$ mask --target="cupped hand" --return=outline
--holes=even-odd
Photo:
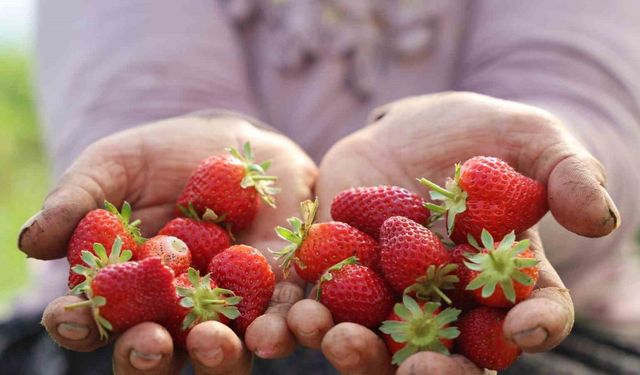
[[[227,146],[239,147],[246,141],[250,141],[257,161],[272,160],[271,174],[279,177],[277,184],[282,190],[275,209],[263,205],[251,228],[238,236],[238,242],[249,244],[263,251],[281,246],[274,238],[273,228],[297,213],[299,202],[309,198],[317,172],[316,167],[301,149],[284,136],[255,126],[244,120],[231,116],[187,116],[142,126],[109,136],[89,146],[66,172],[45,200],[43,207],[25,226],[19,237],[19,248],[30,256],[41,259],[52,259],[65,256],[67,243],[77,223],[88,211],[100,207],[105,199],[119,206],[125,200],[133,204],[134,218],[142,220],[143,235],[152,236],[174,215],[175,203],[187,179],[200,161],[210,155],[223,152]],[[279,358],[289,354],[295,349],[295,340],[287,329],[286,315],[290,306],[304,296],[301,283],[295,280],[278,282],[269,310],[249,326],[243,341],[228,327],[218,322],[204,322],[193,328],[187,339],[188,353],[197,374],[245,374],[250,372],[252,353],[264,358]],[[170,334],[156,323],[142,323],[118,336],[114,351],[114,371],[118,374],[177,374],[185,359],[184,354],[174,350]],[[50,303],[43,316],[43,324],[54,340],[64,347],[76,351],[91,351],[107,343],[99,336],[88,309],[65,310],[64,306],[78,301],[78,296],[63,296]],[[280,281],[279,268],[272,263]]]
[[[322,161],[316,189],[321,205],[320,220],[330,220],[329,209],[333,197],[341,191],[355,186],[398,185],[427,196],[427,190],[415,180],[423,176],[437,183],[442,183],[453,174],[453,164],[477,155],[496,156],[506,161],[520,172],[545,184],[547,188],[550,211],[562,226],[580,235],[594,237],[607,235],[620,224],[617,209],[605,189],[606,177],[602,166],[571,135],[559,120],[547,112],[530,106],[469,93],[447,93],[408,98],[380,107],[371,114],[369,126],[343,139],[332,148]],[[302,345],[319,349],[340,372],[351,374],[399,374],[422,373],[455,374],[479,374],[484,372],[459,354],[448,357],[433,353],[416,353],[396,369],[390,365],[390,356],[382,340],[372,331],[351,323],[334,324],[329,311],[317,302],[307,299],[294,304],[288,315],[289,326]],[[509,311],[504,326],[504,334],[526,352],[547,351],[559,344],[569,334],[574,321],[574,310],[570,295],[556,272],[546,258],[537,232],[533,229],[522,234],[529,239],[540,263],[540,277],[532,296]]]

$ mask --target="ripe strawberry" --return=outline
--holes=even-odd
[[[136,253],[137,245],[143,241],[138,226],[141,222],[137,221],[130,223],[130,219],[132,211],[128,202],[124,202],[121,213],[110,203],[106,201],[104,203],[105,209],[96,209],[89,212],[85,216],[77,225],[68,244],[67,251],[67,257],[70,267],[68,282],[69,289],[73,288],[84,280],[84,276],[73,272],[72,269],[75,265],[83,265],[82,254],[83,249],[91,252],[95,243],[101,244],[110,252],[117,236],[122,239],[124,248],[133,251],[133,259],[136,260]]]
[[[204,214],[207,208],[212,210],[231,226],[232,230],[239,231],[248,227],[254,219],[258,211],[261,198],[268,205],[275,207],[275,201],[272,196],[280,190],[272,186],[277,177],[266,175],[266,171],[270,166],[269,160],[260,164],[255,164],[250,144],[245,142],[242,154],[232,147],[228,149],[228,154],[214,155],[203,160],[188,180],[177,203],[183,207],[193,206],[199,214]]]
[[[125,260],[132,254],[127,251],[120,253],[122,242],[118,237],[114,243],[111,253],[111,261],[118,260],[125,263],[112,263],[100,268],[102,258],[106,256],[105,248],[100,249],[98,257],[87,251],[83,251],[82,257],[89,267],[79,265],[74,267],[74,271],[86,276],[87,280],[74,289],[74,292],[84,292],[87,300],[79,303],[66,306],[67,309],[82,307],[90,307],[102,339],[108,337],[108,331],[121,332],[139,323],[146,321],[162,321],[170,311],[169,307],[175,304],[176,291],[173,285],[174,275],[172,270],[163,264],[160,258],[154,257],[135,262],[129,262]],[[98,243],[97,249],[101,247]]]
[[[282,268],[286,275],[293,261],[298,276],[308,282],[315,283],[325,270],[331,266],[351,256],[357,256],[362,264],[377,271],[379,264],[379,250],[376,241],[370,236],[347,224],[339,222],[333,222],[313,224],[318,207],[317,199],[313,202],[308,200],[301,203],[302,220],[296,217],[287,219],[293,230],[280,227],[275,228],[279,237],[291,243],[275,254],[276,259],[282,259]]]
[[[395,216],[386,220],[380,228],[380,262],[384,277],[397,293],[415,293],[417,297],[425,299],[429,297],[435,296],[450,302],[441,289],[452,288],[452,283],[459,281],[455,276],[449,275],[455,267],[447,266],[450,262],[449,254],[437,236],[427,228],[405,217]]]
[[[395,186],[377,186],[373,187],[357,187],[342,192],[334,197],[331,207],[331,215],[334,220],[346,223],[368,234],[378,240],[380,227],[387,218],[394,216],[403,216],[422,224],[427,222],[429,212],[425,207],[423,198],[403,188]]]
[[[443,201],[442,205],[427,204],[427,208],[436,213],[435,219],[446,213],[448,233],[455,243],[463,243],[469,234],[478,239],[483,228],[487,230],[495,237],[501,238],[512,231],[519,233],[533,226],[544,216],[548,209],[546,190],[542,184],[517,172],[505,162],[495,157],[476,156],[466,161],[462,166],[456,164],[454,178],[447,181],[445,189],[423,178],[420,182],[431,189],[431,199]]]
[[[459,334],[458,328],[449,325],[455,321],[460,313],[458,309],[447,308],[441,311],[439,303],[431,302],[417,302],[411,297],[403,294],[403,303],[395,304],[394,309],[380,328],[390,353],[393,354],[392,363],[398,365],[411,355],[419,351],[432,351],[448,355],[453,345],[453,341]]]
[[[174,279],[174,284],[177,292],[175,302],[170,314],[162,323],[171,334],[174,342],[179,348],[186,348],[186,339],[192,327],[201,322],[215,320],[227,325],[231,319],[237,318],[240,314],[236,306],[241,299],[229,290],[218,288],[215,282],[208,276],[200,277],[199,272],[193,268],[189,268],[188,272],[182,274]]]
[[[243,334],[250,323],[266,311],[275,288],[275,276],[266,258],[257,249],[244,245],[234,245],[213,257],[209,265],[209,270],[211,277],[220,287],[234,291],[242,299],[237,306],[240,315],[235,321],[235,327],[238,333]]]
[[[228,232],[218,224],[216,224],[214,219],[207,213],[201,218],[191,209],[188,217],[184,218],[176,218],[167,223],[159,232],[160,235],[168,235],[180,238],[188,247],[191,254],[193,266],[203,274],[208,272],[207,268],[212,257],[226,249],[231,245],[231,239]]]
[[[367,267],[358,265],[356,257],[350,257],[331,267],[323,274],[319,280],[316,299],[318,300],[331,311],[335,323],[344,322],[353,322],[369,328],[377,327],[382,322],[392,309],[394,303],[392,290],[387,285],[383,278]]]
[[[137,257],[140,260],[152,257],[159,257],[163,262],[166,265],[174,271],[175,275],[179,275],[187,271],[191,264],[191,254],[186,244],[178,238],[172,236],[158,235],[147,240],[143,245],[139,247]]]
[[[450,250],[451,262],[457,266],[454,273],[458,278],[458,282],[454,283],[454,288],[445,292],[452,302],[451,305],[456,308],[465,311],[472,309],[478,305],[470,291],[466,290],[466,287],[475,276],[474,271],[470,270],[465,264],[467,260],[464,254],[475,254],[479,251],[468,244],[459,244]]]
[[[538,278],[538,272],[537,265],[539,261],[535,259],[534,253],[529,249],[529,240],[515,242],[515,235],[512,231],[495,247],[493,238],[488,231],[483,230],[481,236],[484,249],[480,248],[473,238],[468,238],[471,244],[481,251],[477,254],[467,257],[469,261],[465,263],[473,278],[465,289],[471,290],[476,301],[486,306],[499,307],[510,307],[528,297],[531,293]]]
[[[455,346],[455,351],[463,355],[480,367],[493,370],[502,370],[507,368],[517,359],[521,352],[520,348],[506,338],[503,332],[503,323],[507,313],[504,310],[481,306],[463,314],[457,323],[461,335],[456,339]]]

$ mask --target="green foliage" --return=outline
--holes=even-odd
[[[2,48],[0,52],[0,313],[6,310],[8,301],[27,280],[27,276],[25,256],[16,249],[16,239],[20,227],[25,220],[39,209],[48,186],[47,169],[35,112],[35,103],[32,86],[30,60],[24,53]]]

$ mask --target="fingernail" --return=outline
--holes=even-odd
[[[57,326],[57,331],[59,335],[67,339],[74,340],[81,340],[85,338],[89,335],[90,330],[87,326],[74,323],[62,323]]]
[[[22,226],[19,232],[18,239],[18,248],[22,250],[22,240],[24,235],[28,230],[37,220],[40,216],[42,212],[42,210],[40,210],[30,217]]]
[[[542,327],[538,327],[531,329],[527,330],[516,333],[512,336],[513,341],[520,347],[525,348],[530,348],[535,347],[542,344],[547,339],[548,335],[547,330]]]
[[[258,349],[253,353],[257,356],[263,359],[267,359],[271,358],[275,354],[275,350],[271,349],[267,349],[261,348],[263,349]]]
[[[340,367],[344,367],[346,368],[353,367],[357,366],[360,360],[360,355],[357,351],[350,350],[346,353],[344,353],[348,351],[338,348],[334,348],[331,352],[335,360],[335,361],[339,363]]]
[[[603,224],[606,226],[612,225],[612,230],[616,229],[621,225],[621,220],[619,212],[616,206],[608,192],[604,187],[601,187],[608,209],[608,214],[607,214]],[[608,223],[613,220],[613,223]]]
[[[134,349],[130,352],[129,360],[132,366],[140,370],[149,370],[156,367],[160,362],[162,358],[162,354],[153,354],[141,352]]]
[[[195,350],[195,354],[198,360],[204,365],[208,367],[216,367],[222,363],[224,359],[224,354],[220,347],[216,349],[204,351]]]
[[[299,336],[308,337],[313,337],[318,335],[320,331],[316,330],[312,330],[308,331],[304,330],[298,330],[298,334]]]

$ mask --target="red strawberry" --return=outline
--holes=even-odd
[[[209,270],[211,277],[220,287],[234,291],[242,299],[237,307],[241,314],[235,321],[235,327],[242,336],[250,323],[266,311],[275,288],[275,276],[266,258],[257,249],[244,245],[234,245],[213,257],[209,265]]]
[[[538,278],[538,272],[537,265],[539,261],[535,259],[534,253],[529,249],[529,240],[515,242],[515,236],[513,232],[509,234],[495,247],[493,239],[487,230],[483,230],[481,236],[484,247],[479,253],[468,257],[469,262],[464,263],[470,270],[472,279],[465,289],[473,291],[473,295],[477,302],[491,307],[510,307],[528,297],[531,293]],[[475,241],[470,236],[469,240],[471,244],[480,249]]]
[[[167,223],[159,232],[160,235],[168,235],[180,238],[188,247],[191,254],[193,266],[202,273],[207,273],[208,266],[212,257],[226,249],[231,245],[231,239],[228,232],[223,228],[214,222],[205,214],[202,219],[196,214],[191,213],[189,218],[176,218]]]
[[[496,237],[501,238],[512,231],[520,233],[536,224],[545,214],[548,209],[546,190],[542,184],[517,172],[505,162],[495,157],[477,156],[466,161],[462,166],[456,164],[454,178],[447,181],[445,189],[423,178],[419,181],[432,190],[431,197],[435,200],[443,200],[443,205],[426,204],[428,208],[438,217],[446,213],[448,231],[451,238],[455,243],[465,243],[468,233],[477,239],[484,228]]]
[[[158,257],[162,259],[163,263],[169,267],[174,271],[175,275],[179,275],[187,271],[191,263],[191,254],[186,244],[178,238],[172,236],[158,235],[147,240],[143,245],[139,247],[137,256],[140,260],[152,257]]]
[[[475,276],[473,271],[468,268],[465,264],[466,259],[465,254],[475,254],[479,251],[467,243],[453,247],[450,252],[452,264],[458,265],[454,272],[458,278],[458,282],[454,283],[454,288],[446,291],[447,296],[451,299],[452,303],[450,304],[454,307],[464,311],[470,310],[478,305],[470,291],[466,290],[466,287]]]
[[[208,276],[200,277],[199,272],[191,268],[187,271],[174,279],[174,285],[177,291],[176,299],[171,313],[167,319],[162,322],[171,334],[174,342],[180,348],[186,348],[186,339],[192,327],[201,322],[215,320],[227,325],[231,319],[237,318],[240,314],[236,306],[242,298],[235,296],[233,292],[229,290],[218,288],[215,282]]]
[[[334,197],[331,207],[331,215],[334,220],[346,223],[368,234],[376,239],[379,237],[379,229],[385,220],[393,216],[404,216],[418,223],[426,223],[430,212],[424,208],[424,202],[423,198],[403,188],[395,186],[376,186],[374,187],[357,187],[342,192]]]
[[[351,256],[357,256],[362,264],[376,270],[379,266],[379,250],[376,241],[370,236],[347,224],[339,222],[333,222],[313,224],[318,207],[318,202],[316,198],[315,202],[308,200],[301,203],[301,211],[303,219],[293,218],[287,219],[293,230],[280,227],[275,228],[279,237],[290,242],[285,248],[275,253],[276,259],[282,259],[282,268],[286,275],[293,262],[297,273],[306,282],[315,283],[325,270],[331,266]]]
[[[427,228],[407,218],[396,216],[388,219],[384,222],[380,230],[380,262],[384,277],[397,293],[414,292],[419,298],[427,298],[435,295],[450,303],[441,290],[452,287],[452,283],[459,281],[455,276],[449,275],[453,270],[451,266],[447,266],[450,262],[449,254],[437,236]]]
[[[122,239],[124,249],[134,250],[133,257],[134,261],[137,258],[135,252],[138,244],[143,241],[138,228],[139,221],[130,223],[130,219],[132,211],[128,202],[124,202],[121,213],[110,202],[104,201],[105,209],[96,209],[89,212],[85,216],[77,225],[68,244],[67,253],[67,257],[70,267],[68,283],[69,289],[73,288],[84,280],[84,276],[73,272],[72,269],[75,265],[83,265],[82,254],[83,249],[91,252],[95,243],[103,244],[109,254],[117,236]]]
[[[393,354],[392,363],[397,365],[413,354],[419,351],[433,351],[448,355],[453,345],[453,341],[459,334],[458,328],[449,325],[455,321],[460,313],[460,310],[449,308],[441,311],[439,303],[431,302],[422,302],[418,303],[411,297],[403,294],[403,303],[396,303],[394,309],[380,328],[390,353]]]
[[[393,306],[393,292],[387,285],[383,278],[367,267],[356,264],[356,257],[351,257],[329,268],[322,276],[319,281],[317,291],[317,299],[331,311],[335,323],[344,322],[353,322],[369,328],[375,328],[386,318]]]
[[[480,367],[495,370],[502,370],[507,368],[517,359],[521,352],[520,348],[506,338],[503,332],[503,323],[507,313],[504,310],[481,306],[470,311],[462,315],[457,324],[460,331],[460,335],[455,342],[455,350],[466,357]]]
[[[271,163],[267,161],[260,164],[255,164],[253,156],[249,143],[245,143],[242,154],[232,147],[228,149],[228,154],[214,155],[203,160],[188,180],[177,203],[183,207],[193,206],[199,214],[204,214],[207,208],[211,209],[227,223],[231,225],[232,230],[239,231],[248,227],[254,219],[259,209],[260,198],[270,206],[275,207],[275,202],[273,196],[279,190],[271,185],[278,178],[265,175]]]
[[[68,306],[65,308],[91,307],[93,317],[98,327],[101,338],[107,338],[108,331],[121,332],[139,323],[146,321],[163,321],[176,301],[176,291],[173,285],[174,275],[172,270],[164,265],[159,257],[149,258],[140,261],[109,264],[100,269],[94,266],[100,265],[101,259],[84,250],[83,258],[91,268],[83,266],[75,266],[74,271],[81,272],[84,276],[88,276],[86,281],[79,285],[85,285],[82,289],[75,288],[74,292],[83,291],[88,300]],[[118,258],[124,262],[127,257],[127,251],[120,255],[121,241],[118,237],[111,251],[112,258]],[[100,258],[105,254],[100,251]]]

